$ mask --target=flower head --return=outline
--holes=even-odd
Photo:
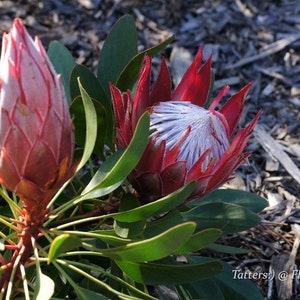
[[[168,69],[164,60],[161,65],[159,75],[152,88],[150,90],[151,59],[146,56],[140,72],[136,90],[133,98],[131,92],[122,93],[111,84],[111,90],[116,120],[116,143],[119,148],[124,148],[128,146],[139,118],[147,109],[150,113],[150,139],[142,158],[129,178],[141,197],[142,201],[151,201],[174,191],[190,181],[197,181],[197,187],[188,200],[200,197],[218,187],[230,179],[232,172],[251,154],[243,152],[250,134],[259,117],[260,112],[247,127],[242,129],[234,136],[235,131],[244,107],[244,101],[251,84],[247,85],[234,95],[217,111],[216,108],[223,97],[227,94],[229,87],[225,86],[207,108],[211,81],[211,57],[203,63],[202,47],[200,48],[195,58],[175,90],[171,92],[171,81]]]
[[[8,34],[4,34],[0,62],[0,182],[9,190],[19,195],[25,207],[28,211],[44,209],[53,195],[73,173],[73,167],[74,135],[72,121],[69,114],[68,105],[60,77],[56,74],[38,37],[33,41],[19,19],[15,19],[12,28]]]

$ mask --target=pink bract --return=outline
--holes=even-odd
[[[15,19],[12,28],[9,33],[3,35],[3,40],[0,65],[0,182],[9,190],[19,195],[27,211],[38,210],[43,210],[53,195],[73,173],[74,133],[73,125],[69,112],[68,104],[60,77],[56,74],[38,37],[33,41],[19,19]]]

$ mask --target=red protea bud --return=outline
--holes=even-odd
[[[10,32],[3,35],[3,41],[0,65],[0,182],[9,190],[16,193],[21,199],[26,210],[37,213],[39,209],[44,209],[53,195],[73,173],[74,132],[66,98],[60,76],[56,74],[38,37],[33,40],[29,35],[20,20],[16,19]]]
[[[246,128],[242,129],[234,136],[233,135],[239,121],[244,105],[244,101],[251,84],[247,85],[227,101],[219,110],[214,109],[230,89],[226,85],[220,92],[208,108],[204,108],[209,94],[211,79],[211,57],[203,63],[202,48],[200,48],[194,60],[177,87],[172,94],[170,76],[165,62],[163,59],[158,77],[150,91],[151,59],[146,56],[139,77],[134,98],[130,92],[122,93],[111,84],[111,90],[116,120],[116,143],[119,148],[124,148],[129,144],[139,117],[147,110],[150,111],[150,140],[140,161],[129,177],[130,180],[138,192],[142,202],[154,200],[174,191],[190,181],[198,181],[197,187],[189,199],[190,200],[200,197],[218,187],[229,179],[232,173],[245,159],[250,153],[243,152],[250,134],[258,119],[260,112],[256,117]]]

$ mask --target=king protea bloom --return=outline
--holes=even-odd
[[[193,62],[184,75],[176,89],[172,93],[170,75],[164,59],[162,61],[158,77],[150,91],[151,59],[146,56],[140,72],[134,97],[130,91],[122,93],[112,84],[111,89],[116,122],[116,144],[118,148],[126,148],[129,144],[140,116],[146,111],[150,111],[150,140],[140,161],[129,177],[131,182],[140,196],[142,202],[151,201],[171,193],[191,181],[197,181],[196,188],[188,200],[198,198],[215,189],[230,179],[234,170],[249,156],[249,152],[243,152],[250,134],[257,121],[260,112],[247,127],[242,129],[234,135],[235,130],[240,119],[244,106],[244,101],[251,84],[247,85],[234,95],[217,111],[216,108],[222,98],[227,94],[229,87],[225,86],[211,103],[207,103],[209,99],[211,80],[211,57],[203,63],[202,47],[200,48]]]
[[[74,132],[72,121],[69,113],[68,104],[60,77],[56,74],[38,37],[33,41],[19,19],[15,19],[13,26],[9,33],[3,35],[2,49],[0,63],[0,183],[9,190],[17,194],[21,199],[27,212],[36,213],[41,212],[54,194],[73,173]]]

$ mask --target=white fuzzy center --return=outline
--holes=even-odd
[[[150,137],[156,137],[156,143],[160,143],[164,140],[166,140],[166,150],[169,150],[176,145],[189,126],[192,128],[189,134],[183,141],[180,146],[180,153],[178,157],[178,161],[187,161],[187,168],[190,169],[198,160],[205,151],[209,149],[209,153],[203,163],[202,168],[202,172],[206,169],[211,159],[214,158],[219,161],[229,146],[229,142],[227,136],[226,129],[223,123],[217,115],[203,108],[185,101],[168,101],[166,102],[161,102],[152,108],[150,123],[150,130],[154,130],[153,131]]]

